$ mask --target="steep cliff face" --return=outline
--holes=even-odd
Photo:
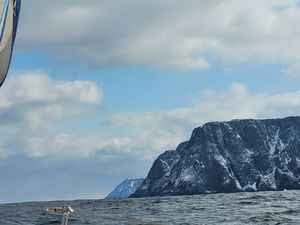
[[[282,119],[254,120],[235,120],[227,122],[216,122],[208,123],[201,127],[194,129],[190,140],[179,145],[177,149],[173,151],[168,151],[158,157],[141,187],[131,196],[136,197],[166,195],[183,195],[207,193],[271,190],[296,189],[300,189],[300,117],[290,117]]]

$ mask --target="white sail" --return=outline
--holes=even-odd
[[[16,15],[15,8],[16,4],[18,0],[0,0],[0,87],[4,81],[8,71],[11,59],[11,56],[13,47],[15,32],[16,28],[14,26],[18,25],[17,24],[14,20],[18,21],[18,15],[19,9]]]

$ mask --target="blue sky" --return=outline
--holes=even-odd
[[[178,1],[170,0],[145,2],[136,0],[122,1],[67,0],[63,1],[54,0],[50,2],[26,0],[23,5],[13,59],[7,80],[0,92],[0,177],[1,181],[0,203],[60,199],[102,198],[126,178],[146,176],[151,165],[157,156],[167,150],[176,148],[179,143],[188,139],[193,129],[209,121],[226,120],[241,118],[274,118],[300,114],[300,50],[298,46],[300,13],[298,1],[292,0],[251,1],[246,3],[240,0],[218,1]]]

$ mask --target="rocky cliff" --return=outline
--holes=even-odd
[[[282,119],[252,120],[235,120],[227,122],[214,122],[208,123],[201,127],[194,129],[190,140],[179,145],[176,150],[168,151],[159,156],[155,161],[147,177],[140,188],[131,197],[140,197],[164,195],[184,195],[208,193],[251,191],[258,191],[292,189],[300,189],[300,117],[289,117]]]

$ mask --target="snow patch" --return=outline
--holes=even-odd
[[[296,162],[298,167],[300,166],[300,160],[297,156],[296,158]]]
[[[270,185],[271,188],[275,190],[276,189],[277,189],[275,178],[275,172],[276,168],[274,168],[272,172],[273,173],[271,173],[267,175],[262,177],[262,182],[266,184]]]
[[[181,173],[176,180],[175,185],[177,186],[181,181],[186,182],[193,180],[196,178],[196,173],[195,169],[191,166],[191,167],[183,169]]]
[[[271,141],[270,146],[270,154],[273,155],[275,153],[276,147],[279,141],[279,134],[280,128],[278,128],[276,132],[273,140]]]
[[[170,172],[170,168],[169,164],[165,161],[161,159],[160,160],[167,168],[167,172]]]
[[[217,155],[215,156],[214,156],[217,161],[225,168],[227,168],[227,160],[221,155]]]
[[[252,190],[253,191],[257,191],[257,182],[254,182],[252,185],[249,183],[242,188],[243,191],[247,191]]]

